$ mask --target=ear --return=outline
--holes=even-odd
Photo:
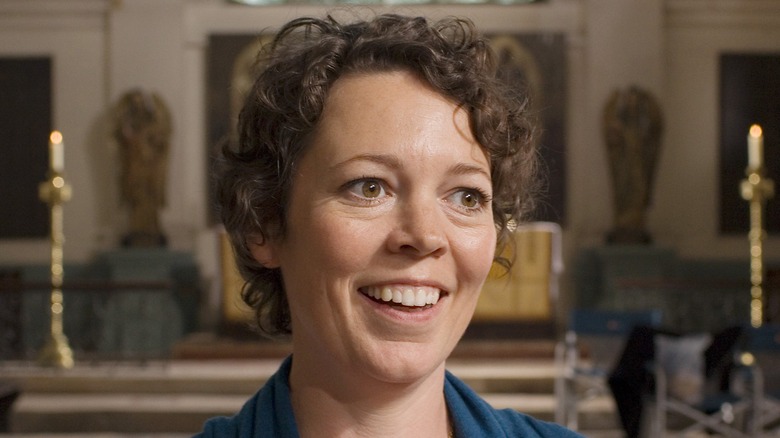
[[[267,238],[263,236],[254,234],[246,237],[246,243],[254,259],[264,267],[270,269],[278,268],[280,265],[278,257],[276,245]]]

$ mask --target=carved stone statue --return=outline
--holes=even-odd
[[[140,90],[132,90],[122,95],[113,109],[113,135],[120,148],[121,171],[120,176],[120,192],[122,201],[129,207],[129,229],[122,241],[123,246],[132,247],[143,247],[164,246],[167,242],[160,225],[159,212],[166,202],[166,182],[171,124],[170,112],[158,94],[144,92]]]
[[[651,94],[636,87],[631,87],[626,90],[618,90],[613,93],[607,102],[604,113],[603,126],[606,142],[613,189],[614,211],[614,226],[607,238],[608,243],[619,244],[646,244],[651,242],[651,237],[645,229],[646,211],[651,201],[654,176],[660,150],[663,127],[662,113],[659,105]]]

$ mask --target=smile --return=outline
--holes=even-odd
[[[398,304],[408,307],[424,307],[430,305],[434,305],[438,302],[440,295],[440,290],[436,288],[416,286],[399,286],[388,285],[384,286],[371,286],[358,289],[362,294],[381,302]]]

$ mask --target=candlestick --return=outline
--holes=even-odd
[[[55,130],[50,135],[49,147],[50,151],[49,155],[50,159],[50,170],[54,172],[62,172],[64,169],[64,148],[63,137],[60,132]]]
[[[50,137],[50,170],[48,180],[39,184],[39,196],[41,200],[49,205],[50,211],[51,273],[50,318],[50,329],[49,338],[39,354],[39,361],[42,365],[63,368],[70,368],[74,366],[73,355],[63,329],[63,296],[62,287],[64,270],[63,263],[63,247],[64,241],[62,204],[70,199],[72,191],[61,173],[64,162],[62,156],[62,135],[55,130]]]
[[[749,201],[750,213],[750,231],[748,235],[750,246],[751,287],[750,318],[752,327],[759,327],[763,324],[764,296],[762,283],[764,275],[763,256],[763,240],[765,233],[763,222],[763,210],[765,202],[774,196],[774,181],[765,177],[763,163],[763,137],[761,127],[757,125],[752,125],[748,135],[748,167],[746,171],[747,178],[741,182],[741,190],[743,199]]]

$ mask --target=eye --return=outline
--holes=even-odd
[[[463,192],[460,200],[462,205],[466,207],[473,208],[479,205],[479,197],[476,193]]]
[[[456,206],[470,210],[479,210],[490,201],[489,196],[481,191],[480,189],[472,188],[465,188],[458,190],[451,195],[450,199]]]
[[[380,180],[371,178],[358,179],[347,184],[346,187],[349,192],[361,198],[368,199],[377,199],[387,195],[382,182]]]
[[[360,184],[361,190],[362,195],[368,198],[375,198],[380,196],[383,190],[380,183],[376,181],[365,181]]]

